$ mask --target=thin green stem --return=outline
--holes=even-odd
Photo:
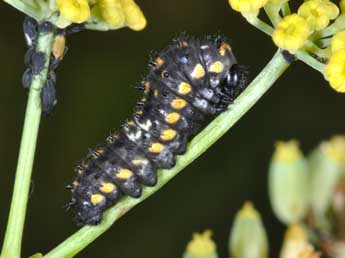
[[[101,224],[97,226],[85,226],[68,238],[54,249],[44,256],[46,258],[62,258],[74,256],[92,242],[109,228],[117,220],[136,205],[143,201],[158,190],[180,172],[184,168],[198,157],[204,152],[216,141],[232,127],[264,94],[289,66],[279,51],[278,51],[267,65],[230,107],[230,109],[220,115],[213,121],[199,134],[191,142],[185,155],[178,157],[176,165],[172,170],[159,170],[159,181],[157,185],[153,187],[144,187],[142,197],[135,199],[126,197],[116,205],[105,212],[103,220]]]
[[[278,24],[281,19],[279,12],[281,8],[281,4],[269,4],[265,5],[264,9],[267,15],[274,27]]]
[[[271,26],[259,19],[260,18],[254,17],[244,16],[249,23],[269,36],[271,36],[274,30]]]
[[[291,10],[289,4],[289,2],[287,2],[283,4],[282,9],[283,16],[287,16],[287,15],[291,14]]]
[[[296,52],[295,56],[300,60],[308,65],[314,69],[318,71],[322,74],[324,74],[324,69],[325,65],[317,60],[308,53],[304,51],[300,50]]]
[[[34,76],[31,84],[30,89],[25,117],[24,125],[18,160],[15,182],[11,205],[5,237],[0,258],[20,258],[22,237],[24,228],[25,217],[32,171],[38,132],[41,115],[40,96],[40,92],[47,77],[47,73],[52,42],[53,37],[53,33],[40,33],[38,37],[37,50],[43,52],[46,60],[44,68],[39,74]]]
[[[37,8],[34,7],[28,3],[24,0],[4,0],[4,2],[5,2],[22,12],[29,16],[34,18],[37,20],[41,20],[43,12]]]
[[[340,14],[337,19],[329,26],[323,30],[314,34],[310,40],[313,41],[334,35],[337,32],[345,29],[345,13]]]
[[[323,49],[320,48],[313,42],[308,41],[305,45],[304,49],[308,52],[310,52],[322,58],[327,59],[330,57],[331,53],[330,49],[329,48]]]

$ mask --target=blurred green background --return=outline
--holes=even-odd
[[[234,51],[239,61],[251,67],[251,77],[257,74],[274,53],[275,49],[269,38],[246,23],[242,17],[230,9],[226,0],[176,0],[172,1],[150,0],[137,1],[142,8],[148,20],[148,27],[143,32],[134,32],[127,29],[108,32],[85,31],[68,39],[69,51],[58,70],[58,104],[52,116],[43,119],[41,126],[32,181],[32,192],[29,202],[24,239],[23,256],[26,257],[36,252],[46,253],[78,228],[71,222],[71,214],[64,211],[63,206],[69,199],[70,193],[62,187],[73,180],[75,174],[73,170],[75,163],[82,158],[89,148],[102,142],[112,128],[117,128],[130,114],[140,93],[132,87],[146,74],[149,51],[162,49],[175,36],[182,32],[199,36],[221,32],[229,37]],[[220,255],[226,258],[228,233],[235,213],[245,200],[252,200],[261,213],[269,235],[273,254],[277,254],[284,228],[273,215],[268,201],[266,177],[268,164],[275,140],[295,138],[302,140],[303,150],[308,151],[321,140],[337,133],[345,133],[344,104],[345,95],[334,93],[319,73],[300,63],[292,66],[266,95],[222,138],[204,154],[156,194],[135,208],[122,218],[115,225],[81,253],[77,257],[115,257],[128,258],[181,257],[187,241],[191,238],[192,232],[209,228],[213,230]],[[2,2],[0,13],[0,119],[0,236],[2,240],[7,219],[27,97],[27,93],[21,86],[21,77],[24,70],[23,59],[26,49],[22,32],[23,15]]]

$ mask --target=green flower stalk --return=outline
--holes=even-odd
[[[308,170],[307,163],[296,141],[290,141],[286,142],[276,142],[276,148],[271,161],[269,171],[269,195],[272,207],[275,214],[280,221],[288,225],[288,224],[300,222],[305,216],[309,205],[308,194],[309,193],[308,186]]]
[[[210,230],[207,230],[203,233],[195,233],[193,234],[193,238],[188,244],[186,248],[186,250],[183,256],[183,258],[218,258],[218,255],[216,250],[216,246],[215,242],[211,239],[212,233]]]
[[[268,242],[265,229],[261,220],[260,214],[258,213],[250,202],[246,202],[239,212],[237,213],[231,230],[229,242],[229,250],[232,258],[268,258]]]
[[[316,217],[323,217],[325,213],[332,203],[332,198],[337,183],[344,172],[345,162],[345,136],[336,136],[327,141],[322,143],[310,154],[309,160],[311,179],[310,198],[312,209]]]

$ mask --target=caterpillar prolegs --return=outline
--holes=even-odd
[[[149,72],[139,87],[143,90],[144,96],[137,104],[133,116],[124,124],[120,130],[111,134],[104,144],[93,150],[77,167],[77,178],[70,187],[72,191],[72,198],[69,204],[75,211],[75,220],[78,225],[95,225],[101,222],[103,211],[117,202],[124,194],[136,198],[140,197],[142,192],[142,185],[153,186],[157,183],[157,169],[161,168],[168,169],[175,165],[175,157],[184,153],[188,142],[196,134],[214,117],[225,110],[242,91],[246,87],[247,77],[247,68],[238,64],[230,46],[222,37],[216,36],[203,39],[183,37],[177,39],[163,51],[154,55],[149,63]]]

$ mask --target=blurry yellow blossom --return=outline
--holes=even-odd
[[[139,6],[132,0],[121,0],[122,7],[125,15],[126,25],[132,29],[135,30],[141,30],[145,28],[147,22]]]
[[[321,147],[325,154],[329,156],[331,158],[335,160],[341,164],[345,165],[345,136],[339,135],[335,136],[333,136],[330,140],[321,144]]]
[[[307,40],[310,33],[310,29],[305,19],[301,17],[296,14],[292,14],[283,18],[277,25],[277,26],[273,33],[272,37],[275,44],[279,47],[288,51],[293,52],[299,49],[304,45]]]
[[[87,0],[57,0],[56,2],[59,10],[62,16],[67,20],[74,23],[82,23],[86,21],[89,18],[90,14],[90,9]]]
[[[307,234],[303,227],[299,224],[291,224],[286,231],[284,238],[283,246],[281,250],[280,257],[281,258],[299,258],[299,254],[309,245],[308,243]]]
[[[249,13],[253,12],[254,13],[259,11],[259,9],[263,7],[268,1],[269,0],[229,0],[229,3],[233,10],[240,12]]]
[[[291,162],[301,158],[303,155],[300,150],[298,141],[294,140],[293,140],[285,142],[283,141],[277,141],[275,145],[276,148],[274,153],[273,158],[276,162],[278,161]]]
[[[333,53],[326,67],[326,75],[329,82],[332,88],[336,90],[338,92],[345,93],[345,49],[341,49]]]
[[[337,32],[334,36],[333,36],[331,40],[331,44],[330,44],[332,52],[336,52],[338,50],[345,48],[345,30]]]
[[[299,15],[305,19],[310,27],[311,28],[315,30],[321,30],[327,27],[331,19],[335,19],[338,15],[339,14],[339,10],[337,6],[328,0],[310,0],[305,2],[299,7],[298,11],[298,15]]]
[[[209,230],[207,230],[203,233],[194,233],[193,235],[193,239],[188,243],[184,257],[199,258],[207,258],[216,257],[216,246],[214,242],[211,237],[213,233]]]

